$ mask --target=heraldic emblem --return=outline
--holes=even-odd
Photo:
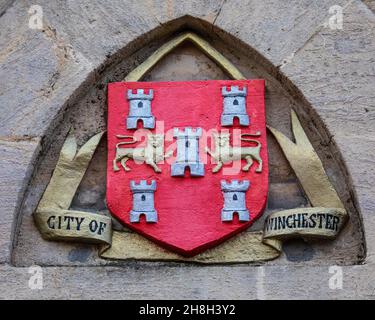
[[[265,261],[280,256],[283,240],[294,237],[334,239],[348,220],[348,213],[331,183],[318,156],[303,129],[295,111],[290,112],[294,142],[274,128],[266,126],[265,81],[260,79],[247,80],[237,68],[207,42],[194,33],[186,32],[169,41],[127,75],[123,82],[108,83],[107,160],[107,179],[106,202],[109,212],[89,212],[73,210],[69,207],[104,132],[97,133],[78,149],[74,132],[70,132],[63,145],[55,170],[34,214],[35,221],[45,240],[76,241],[102,244],[99,251],[100,257],[110,259],[180,260],[208,263]],[[138,82],[166,54],[185,41],[190,41],[223,68],[233,80],[220,80],[173,82]],[[263,229],[244,233],[263,213],[267,205],[268,181],[268,165],[267,132],[275,138],[304,190],[311,206],[272,212],[266,217]],[[114,226],[114,219],[133,231],[129,232]]]
[[[108,138],[107,205],[112,214],[128,227],[163,246],[184,255],[191,256],[220,243],[237,233],[249,227],[262,213],[266,204],[268,188],[268,169],[264,95],[264,80],[241,80],[237,81],[145,82],[110,83],[108,89]]]

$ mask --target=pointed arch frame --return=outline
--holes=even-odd
[[[124,81],[138,81],[160,61],[172,51],[184,43],[189,42],[193,44],[209,57],[233,79],[238,80],[246,79],[236,66],[235,66],[224,56],[207,42],[196,34],[191,32],[185,32],[164,44],[142,63],[128,74],[124,79]]]

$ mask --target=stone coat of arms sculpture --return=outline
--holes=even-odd
[[[178,260],[208,263],[261,261],[273,259],[280,255],[282,240],[293,237],[334,239],[346,223],[348,214],[327,176],[320,160],[305,133],[295,113],[291,114],[295,143],[273,127],[266,128],[264,89],[264,80],[246,80],[239,70],[208,43],[195,34],[187,32],[166,43],[127,76],[124,82],[110,83],[108,87],[108,121],[107,204],[112,216],[136,233],[116,231],[112,230],[112,218],[100,214],[71,210],[71,202],[103,133],[96,134],[78,151],[73,131],[66,139],[57,166],[34,215],[36,223],[43,237],[48,240],[77,241],[103,244],[98,255],[108,259],[144,258],[139,248],[147,247],[148,258],[174,261]],[[296,175],[312,207],[274,212],[267,217],[262,231],[241,232],[250,227],[262,214],[267,203],[268,173],[267,132],[275,137]],[[218,64],[233,80],[178,82],[138,82],[155,64],[173,49],[185,41],[190,41]]]

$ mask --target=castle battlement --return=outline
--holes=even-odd
[[[223,193],[224,199],[224,205],[221,214],[221,221],[233,221],[233,217],[234,213],[238,213],[239,219],[241,221],[250,221],[250,215],[249,211],[246,206],[246,193],[251,183],[247,180],[238,181],[240,180],[231,180],[229,183],[225,180],[221,180],[221,188]]]
[[[138,89],[136,90],[136,94],[134,94],[132,89],[128,89],[127,94],[127,99],[130,100],[152,100],[153,98],[153,90],[149,88],[149,92],[150,93],[146,94],[144,89]]]
[[[228,182],[225,180],[221,180],[221,190],[225,192],[246,192],[248,189],[250,185],[250,182],[247,180],[240,181],[238,180],[232,180],[229,182]]]
[[[127,93],[127,97],[129,101],[129,112],[128,116],[126,120],[126,125],[127,129],[136,129],[138,121],[142,121],[144,128],[151,129],[155,128],[155,118],[152,113],[151,107],[154,91],[151,89],[148,90],[148,94],[145,93],[145,89],[137,89],[135,95],[131,89],[129,89]]]
[[[202,129],[200,128],[195,128],[187,127],[182,131],[178,128],[174,128],[174,137],[179,138],[197,138],[201,137],[202,133]]]
[[[132,209],[130,213],[130,222],[134,223],[138,223],[140,221],[140,217],[143,213],[145,215],[147,223],[153,223],[157,222],[158,218],[157,213],[154,206],[154,193],[156,190],[156,180],[152,180],[150,184],[146,180],[142,180],[138,183],[131,179],[130,183],[130,187],[133,194],[133,205]]]
[[[238,86],[231,86],[229,91],[226,86],[222,86],[223,106],[223,112],[221,116],[221,126],[233,126],[234,118],[238,118],[241,126],[247,126],[251,123],[249,117],[247,113],[246,103],[247,89],[245,85],[241,90]]]
[[[195,128],[187,127],[182,130],[174,127],[174,137],[177,138],[177,156],[176,161],[172,164],[171,169],[171,176],[184,176],[187,166],[190,170],[190,176],[204,176],[204,164],[200,162],[199,157],[199,139],[202,134],[202,128]]]
[[[133,180],[131,180],[130,183],[130,187],[133,193],[136,192],[154,192],[156,189],[156,180],[152,180],[150,184],[146,181],[148,180],[141,180],[139,181],[141,182],[137,183]]]
[[[230,86],[230,90],[228,91],[226,86],[222,87],[222,96],[225,97],[246,97],[247,93],[247,88],[245,87],[242,88],[244,89],[240,89],[239,86]]]

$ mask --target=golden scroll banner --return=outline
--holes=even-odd
[[[103,243],[110,244],[112,236],[112,221],[110,217],[94,213],[69,210],[71,203],[81,181],[104,132],[97,134],[87,141],[77,153],[77,143],[73,133],[71,131],[63,145],[56,167],[34,215],[35,222],[44,239],[51,240],[78,241],[92,243]]]
[[[300,237],[305,238],[317,238],[334,239],[345,224],[347,219],[346,211],[342,209],[336,208],[310,207],[312,208],[300,208],[276,212],[267,217],[264,227],[263,234],[263,239],[271,239],[284,240],[284,239]]]
[[[94,136],[77,152],[77,144],[73,134],[69,135],[64,144],[53,175],[34,215],[37,226],[43,237],[48,240],[73,240],[83,242],[105,243],[99,252],[100,257],[111,259],[131,259],[175,261],[185,261],[203,263],[233,263],[263,261],[277,258],[281,253],[283,239],[297,237],[331,239],[335,238],[348,220],[348,214],[326,174],[322,163],[306,135],[294,111],[292,111],[292,128],[295,138],[295,143],[276,129],[268,127],[278,142],[313,207],[309,208],[299,208],[272,213],[267,219],[263,231],[244,232],[214,248],[208,250],[191,258],[187,258],[166,250],[136,233],[112,231],[111,218],[99,214],[69,210],[73,198],[103,133]],[[245,79],[241,72],[227,59],[207,42],[194,33],[188,32],[182,34],[163,45],[141,64],[126,76],[125,81],[138,81],[164,57],[178,46],[187,41],[195,45],[214,61],[233,79]]]
[[[75,241],[91,243],[99,243],[112,244],[112,237],[111,218],[100,214],[91,213],[72,210],[64,210],[53,208],[47,208],[46,211],[42,210],[38,210],[34,218],[44,239],[49,240],[56,240]]]

